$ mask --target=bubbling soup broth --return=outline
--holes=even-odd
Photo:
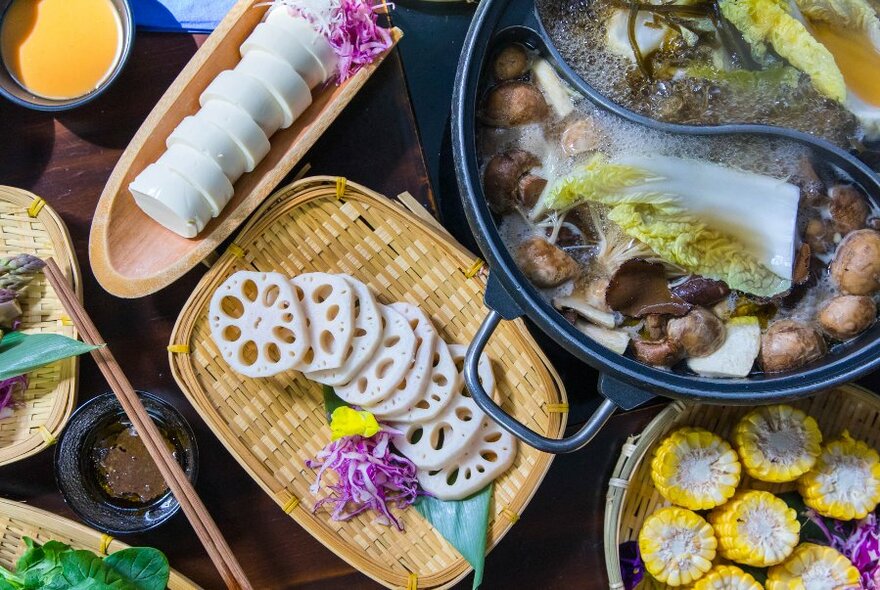
[[[485,197],[496,218],[500,234],[521,271],[565,317],[588,336],[611,349],[657,367],[715,377],[743,377],[756,372],[790,371],[822,358],[829,348],[857,337],[875,322],[880,279],[880,221],[875,205],[846,174],[816,157],[808,147],[787,140],[746,135],[699,137],[663,133],[627,121],[602,110],[569,89],[540,55],[518,44],[499,48],[484,83],[478,140]]]

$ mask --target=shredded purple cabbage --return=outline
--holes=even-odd
[[[880,590],[880,526],[876,513],[872,513],[862,520],[854,524],[833,520],[829,526],[825,519],[809,508],[806,512],[807,518],[819,528],[826,537],[825,542],[848,558],[859,571],[861,575],[861,587],[865,590]]]
[[[25,391],[28,386],[28,376],[25,374],[0,381],[0,419],[6,418],[12,415],[12,410],[16,404],[16,394]]]
[[[404,509],[414,503],[420,493],[416,476],[417,468],[408,458],[390,452],[391,431],[383,430],[369,438],[358,436],[344,437],[327,445],[314,460],[306,461],[306,467],[317,468],[316,482],[309,488],[315,496],[319,494],[323,476],[329,468],[340,476],[337,483],[326,486],[332,494],[317,501],[314,507],[314,513],[327,503],[332,506],[332,520],[346,521],[361,513],[371,509],[379,513],[376,522],[403,530],[402,524],[391,512],[390,507]]]
[[[619,556],[621,571],[621,575],[625,590],[633,590],[643,579],[645,572],[644,565],[640,553],[637,541],[628,541],[619,545]]]

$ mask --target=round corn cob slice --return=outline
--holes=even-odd
[[[814,467],[801,478],[798,483],[799,490],[806,505],[823,516],[840,520],[861,519],[874,510],[880,502],[880,455],[865,443],[854,439],[845,431],[841,438],[825,445]]]
[[[741,569],[732,565],[717,565],[691,587],[691,590],[763,590],[761,584],[757,582],[753,576],[745,572]]]
[[[749,566],[764,567],[780,563],[790,556],[799,541],[800,526],[796,511],[788,507],[784,501],[766,491],[745,491],[739,493],[728,503],[712,511],[709,515],[709,521],[715,529],[719,544],[719,553],[726,559]]]
[[[676,507],[666,507],[658,510],[645,520],[638,539],[639,548],[646,570],[659,581],[672,586],[686,585],[700,578],[711,569],[716,553],[717,542],[712,528],[704,519],[692,511]]]
[[[766,590],[856,590],[860,588],[860,573],[847,558],[833,548],[809,543],[804,543],[798,546],[790,558],[783,563],[769,569],[766,584]]]
[[[734,494],[741,477],[741,466],[736,454],[728,443],[716,435],[704,429],[685,427],[675,431],[662,441],[656,450],[651,465],[651,475],[655,486],[662,496],[674,504],[693,510],[711,509],[724,503]]]
[[[787,482],[794,481],[813,467],[821,451],[822,436],[815,419],[807,415],[802,411],[787,405],[775,405],[758,408],[748,413],[739,421],[734,430],[733,441],[746,472],[753,478],[768,482]]]

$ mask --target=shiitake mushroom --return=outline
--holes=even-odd
[[[852,338],[865,330],[875,321],[877,312],[876,306],[872,298],[864,295],[840,295],[830,300],[819,312],[818,321],[823,331],[831,338],[842,341]]]
[[[538,88],[527,82],[514,80],[503,82],[489,91],[483,110],[483,119],[487,124],[498,127],[512,127],[540,122],[547,118],[549,110],[546,100]]]
[[[517,249],[515,257],[517,265],[536,286],[544,288],[549,288],[557,286],[575,277],[579,269],[578,264],[564,251],[539,236],[533,236],[523,241]]]
[[[723,344],[726,334],[724,323],[715,315],[707,309],[700,307],[695,307],[683,317],[670,319],[666,326],[667,338],[680,345],[687,357],[704,357],[714,352]]]
[[[826,346],[824,338],[812,327],[802,322],[788,319],[773,322],[762,336],[760,357],[763,370],[769,373],[773,373],[794,370],[822,357],[826,352]]]
[[[838,247],[830,267],[832,279],[843,293],[855,295],[871,295],[880,290],[880,232],[868,229],[863,229],[852,232],[845,237]]]
[[[853,231],[865,228],[867,219],[870,213],[870,208],[865,198],[858,189],[849,185],[838,185],[829,190],[830,201],[829,211],[834,224],[834,230],[844,236]]]
[[[529,68],[529,57],[524,47],[518,44],[510,44],[501,49],[496,56],[493,65],[493,72],[496,80],[503,81],[511,80],[523,76]]]
[[[523,187],[523,180],[531,169],[541,165],[538,157],[525,150],[517,149],[511,149],[494,155],[487,164],[483,175],[484,190],[489,205],[492,210],[499,214],[507,212],[513,209],[517,198],[525,194],[523,190],[529,190],[528,186]]]

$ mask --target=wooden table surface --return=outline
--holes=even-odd
[[[204,270],[197,268],[158,294],[137,300],[120,300],[103,291],[91,274],[87,254],[89,224],[100,193],[120,153],[154,104],[204,38],[200,36],[139,34],[125,74],[107,94],[80,110],[54,115],[29,111],[4,102],[0,106],[0,183],[28,189],[45,198],[62,216],[71,233],[83,272],[85,304],[134,386],[160,395],[182,411],[195,429],[200,449],[199,491],[257,589],[308,588],[376,588],[376,584],[347,565],[302,530],[266,496],[219,443],[184,398],[170,375],[165,350],[176,316]],[[626,435],[641,430],[657,412],[656,407],[616,416],[585,451],[557,458],[537,495],[510,533],[488,558],[483,588],[607,588],[601,535],[606,480]],[[407,190],[432,209],[434,204],[399,56],[395,52],[304,160],[315,174],[343,175],[389,196]],[[156,546],[166,552],[174,567],[208,590],[223,587],[182,513],[155,531],[123,538],[126,542]],[[51,450],[37,456],[0,469],[0,495],[75,518],[63,501],[54,482]],[[568,383],[578,383],[579,390],[569,392],[580,409],[595,404],[595,373],[576,364],[563,363],[562,372]],[[109,389],[90,358],[82,358],[78,399],[82,401]],[[470,577],[458,586],[470,588]]]

